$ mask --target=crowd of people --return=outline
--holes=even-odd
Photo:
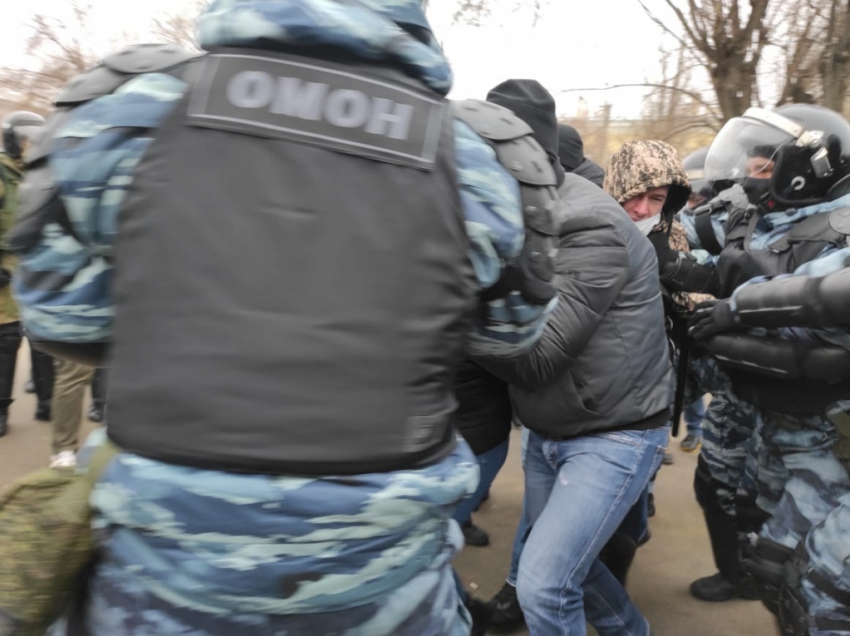
[[[628,141],[603,169],[585,157],[580,134],[559,122],[553,95],[535,79],[506,79],[481,100],[448,101],[452,73],[418,0],[372,0],[361,2],[214,0],[199,19],[200,56],[166,44],[130,47],[78,78],[58,98],[47,123],[17,112],[4,123],[3,181],[2,404],[8,406],[21,333],[34,345],[33,375],[41,417],[51,410],[45,377],[53,377],[54,467],[76,467],[78,422],[69,421],[97,367],[109,368],[109,423],[88,446],[111,442],[120,450],[91,492],[98,556],[51,636],[294,634],[369,636],[469,636],[526,625],[531,636],[582,636],[589,622],[601,636],[650,636],[651,628],[625,590],[627,575],[638,548],[648,540],[654,478],[665,459],[672,421],[686,418],[683,450],[700,453],[694,484],[719,572],[692,582],[691,594],[702,601],[763,600],[786,636],[850,635],[850,430],[850,123],[837,113],[810,104],[751,110],[727,122],[710,146],[684,159],[664,140]],[[488,602],[465,591],[451,564],[462,545],[487,546],[489,535],[472,521],[507,456],[512,423],[522,427],[523,504],[504,587]]]
[[[106,401],[105,369],[96,369],[61,359],[57,359],[31,346],[30,351],[31,368],[25,391],[36,396],[35,421],[53,422],[50,467],[69,468],[75,467],[82,419],[82,407],[86,386],[91,386],[91,400],[87,415],[90,421],[100,423],[104,422]],[[10,113],[3,121],[2,146],[0,153],[0,237],[5,237],[18,216],[19,199],[18,192],[24,173],[24,150],[34,136],[40,132],[45,120],[40,115],[24,111]],[[24,337],[19,309],[12,292],[11,281],[17,265],[17,257],[10,251],[4,249],[0,266],[0,438],[9,432],[9,408],[12,402],[20,348]]]

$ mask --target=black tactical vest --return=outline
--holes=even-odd
[[[120,219],[115,272],[116,316],[110,375],[110,435],[123,449],[162,461],[223,470],[296,474],[348,474],[402,469],[437,460],[452,449],[453,375],[462,356],[477,289],[456,181],[453,121],[444,101],[401,72],[256,51],[223,50],[199,62],[187,95],[163,124],[137,170]]]
[[[838,230],[835,221],[840,211],[817,214],[802,220],[780,239],[761,250],[753,250],[749,243],[758,218],[756,211],[736,209],[729,214],[726,245],[718,261],[722,297],[729,297],[737,287],[757,276],[773,276],[792,273],[800,266],[816,258],[829,246],[840,248],[847,246],[847,234]],[[752,361],[778,352],[777,344],[768,339],[750,338],[745,346],[731,355],[723,356],[718,350],[718,342],[708,346],[709,351],[719,359],[729,374],[736,394],[743,399],[758,404],[762,409],[800,415],[821,414],[827,406],[847,396],[847,383],[843,381],[834,383],[797,377],[789,379],[755,370],[759,366]]]
[[[737,287],[758,276],[774,276],[793,273],[798,267],[816,258],[829,246],[841,248],[847,246],[847,236],[833,228],[830,222],[831,213],[817,214],[800,221],[784,236],[763,249],[753,249],[750,243],[758,218],[758,213],[751,209],[735,209],[730,212],[726,233],[726,244],[717,262],[721,298],[729,297]]]

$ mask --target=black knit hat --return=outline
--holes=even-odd
[[[530,125],[534,132],[535,138],[549,155],[557,161],[558,155],[558,124],[554,97],[537,80],[523,79],[512,79],[501,83],[490,91],[487,97],[487,101],[509,109],[521,119]]]
[[[568,171],[571,172],[577,168],[584,162],[583,141],[577,130],[573,127],[566,124],[560,124],[558,129],[559,131],[559,156],[561,165]]]

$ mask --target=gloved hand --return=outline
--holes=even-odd
[[[668,233],[663,231],[652,231],[647,237],[653,246],[655,250],[658,262],[661,281],[664,282],[676,273],[679,267],[680,253],[670,247]]]
[[[0,289],[7,287],[11,281],[12,275],[10,271],[4,268],[0,268]]]
[[[737,329],[740,326],[736,323],[727,298],[719,300],[708,300],[697,305],[689,321],[688,335],[697,340],[705,340],[718,333]]]

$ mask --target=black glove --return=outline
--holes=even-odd
[[[0,290],[6,287],[11,283],[12,275],[10,271],[4,268],[0,267]]]
[[[739,325],[735,322],[728,300],[711,300],[698,304],[689,322],[689,335],[696,340],[705,340],[718,333],[738,329]]]

